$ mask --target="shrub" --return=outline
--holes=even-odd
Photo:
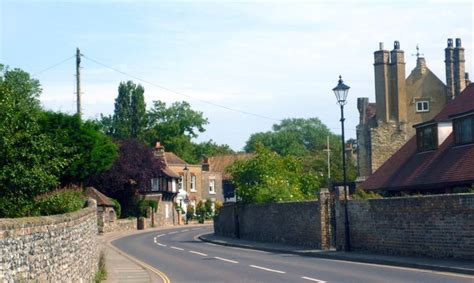
[[[119,219],[121,215],[121,205],[116,199],[110,198],[113,203],[114,203],[115,207],[114,209],[116,214],[116,218]]]
[[[357,188],[355,192],[352,197],[356,200],[360,200],[375,199],[379,199],[383,197],[379,194],[375,192],[367,192],[360,188]]]
[[[153,211],[157,211],[158,206],[158,202],[154,200],[149,200],[141,199],[143,200],[138,201],[138,208],[139,216],[146,217],[147,215],[147,211],[148,207],[152,207]]]
[[[67,188],[63,189],[57,190],[35,197],[34,204],[33,215],[50,215],[67,213],[76,211],[84,207],[86,198],[80,188]]]
[[[186,219],[189,220],[193,219],[194,217],[195,212],[194,209],[193,205],[189,204],[187,206]]]
[[[215,208],[214,215],[218,215],[223,205],[223,203],[219,201],[216,201],[215,204]]]

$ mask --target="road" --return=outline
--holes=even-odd
[[[208,226],[182,227],[129,236],[113,241],[113,245],[125,252],[166,274],[172,282],[317,282],[469,282],[474,282],[474,277],[471,276],[404,268],[316,258],[287,254],[269,252],[216,245],[200,241],[197,236],[204,233],[211,233],[213,228]]]

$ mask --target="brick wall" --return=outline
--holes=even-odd
[[[217,235],[238,237],[243,239],[267,242],[279,243],[318,248],[326,248],[328,244],[327,237],[327,215],[325,212],[321,213],[320,201],[307,201],[305,202],[296,202],[246,205],[237,207],[233,204],[226,204],[221,210],[214,222],[215,232]]]
[[[89,207],[73,213],[52,216],[10,219],[0,219],[0,281],[11,282],[35,281],[40,282],[91,282],[98,266],[97,225],[96,202]]]
[[[422,256],[441,258],[447,258],[474,259],[474,194],[460,194],[456,195],[444,195],[396,198],[361,201],[349,201],[348,205],[349,215],[351,245],[353,250],[365,251],[388,254]],[[337,237],[338,247],[343,246],[344,232],[344,213],[342,203],[340,203],[337,224],[338,230]]]

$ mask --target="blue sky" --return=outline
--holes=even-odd
[[[355,127],[358,122],[356,97],[368,97],[374,101],[373,53],[383,41],[387,49],[392,49],[394,40],[399,40],[406,56],[407,76],[415,64],[415,46],[419,44],[428,66],[441,80],[445,82],[444,55],[446,39],[460,37],[466,50],[466,71],[473,72],[473,4],[468,1],[378,1],[186,1],[19,1],[0,0],[0,62],[35,74],[43,86],[42,103],[45,108],[73,113],[75,109],[75,61],[71,59],[45,72],[38,72],[74,55],[76,46],[87,57],[154,84],[149,84],[111,70],[84,58],[82,64],[83,112],[87,118],[97,118],[100,113],[111,114],[119,82],[131,79],[144,85],[147,105],[158,99],[167,102],[186,100],[197,110],[202,111],[210,123],[198,141],[212,139],[219,143],[225,143],[239,151],[252,133],[269,130],[280,119],[298,117],[318,117],[336,133],[340,132],[338,107],[331,89],[336,85],[339,73],[351,88],[346,109],[346,136],[355,138]],[[202,100],[272,118],[267,119],[239,113],[201,102]],[[156,84],[186,95],[182,96],[156,87]]]

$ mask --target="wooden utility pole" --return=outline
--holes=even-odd
[[[81,56],[79,48],[77,48],[76,51],[76,85],[77,105],[77,114],[78,114],[80,118],[82,113],[81,110],[81,94],[80,75],[80,66],[81,60],[80,56]]]

